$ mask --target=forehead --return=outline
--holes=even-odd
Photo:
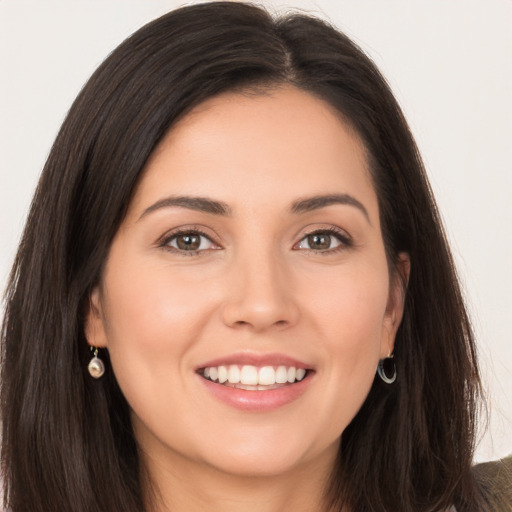
[[[289,86],[256,93],[230,92],[211,98],[195,108],[172,127],[149,159],[134,198],[132,209],[144,208],[144,203],[166,194],[189,194],[215,197],[234,205],[242,200],[246,204],[257,198],[268,204],[308,195],[335,193],[351,193],[370,203],[376,203],[364,145],[352,128],[331,105],[307,92]]]

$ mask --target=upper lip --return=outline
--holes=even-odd
[[[283,366],[307,369],[312,369],[312,366],[299,360],[284,354],[276,353],[250,353],[244,352],[242,353],[236,353],[220,357],[206,362],[196,367],[196,370],[211,367],[234,365],[250,365],[258,367],[267,366]]]

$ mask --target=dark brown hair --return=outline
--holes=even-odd
[[[83,316],[92,287],[99,282],[109,248],[150,154],[172,125],[200,102],[224,91],[255,89],[291,84],[332,104],[357,132],[366,146],[379,202],[383,234],[391,269],[402,250],[410,254],[411,266],[403,321],[397,335],[395,353],[398,380],[390,386],[376,378],[365,404],[343,434],[338,462],[326,494],[334,511],[347,504],[355,511],[438,511],[455,504],[459,511],[484,510],[471,471],[476,413],[480,389],[474,343],[449,249],[418,151],[397,102],[374,64],[351,40],[325,22],[298,13],[274,19],[262,9],[244,3],[218,2],[180,8],[146,25],[120,45],[95,72],[74,103],[58,135],[41,176],[10,279],[2,337],[2,461],[6,507],[13,512],[45,512],[71,510],[75,512],[139,512],[144,509],[141,488],[141,466],[125,400],[110,370],[102,381],[93,381],[86,372],[89,354],[83,330]]]

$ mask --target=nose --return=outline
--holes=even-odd
[[[226,298],[223,308],[222,315],[224,323],[231,328],[247,329],[257,332],[264,331],[268,329],[283,329],[294,325],[299,317],[299,308],[294,296],[292,275],[282,256],[269,250],[254,252],[250,254],[240,255],[231,263],[228,282],[226,284]]]

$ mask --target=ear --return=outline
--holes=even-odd
[[[104,318],[100,287],[96,286],[91,293],[89,297],[89,305],[86,313],[84,326],[85,336],[89,345],[98,348],[104,348],[108,346],[105,325],[105,318]]]
[[[399,253],[397,262],[393,273],[390,280],[390,287],[381,340],[381,359],[393,354],[396,334],[402,320],[405,302],[405,298],[410,274],[410,267],[411,267],[409,254],[405,253]]]

